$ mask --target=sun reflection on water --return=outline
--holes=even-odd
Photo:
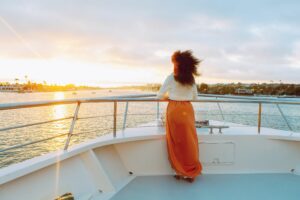
[[[53,117],[56,119],[65,117],[66,113],[66,106],[64,105],[56,105],[58,106],[54,106],[53,109]],[[65,98],[65,96],[63,92],[56,92],[54,95],[54,99],[57,100],[61,100]]]
[[[54,99],[57,100],[61,100],[65,98],[64,92],[55,92],[54,95]]]
[[[67,105],[56,105],[52,107],[52,118],[54,119],[58,119],[67,117],[68,112],[67,107]],[[65,133],[68,129],[69,124],[65,122],[68,122],[64,120],[60,121],[58,121],[54,123],[52,123],[52,129],[54,129],[56,133]],[[67,138],[63,137],[57,137],[52,140],[52,144],[48,146],[53,150],[57,150],[58,146],[59,148],[65,140]],[[57,92],[55,93],[54,94],[54,100],[61,100],[65,99],[65,95],[64,92]],[[59,169],[59,166],[58,167]]]
[[[66,109],[65,105],[56,105],[58,106],[54,106],[53,109],[53,113],[54,119],[63,118],[65,117],[66,113]]]

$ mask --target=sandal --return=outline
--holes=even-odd
[[[178,181],[179,180],[183,177],[179,175],[174,175],[174,179],[175,177]]]
[[[195,180],[195,178],[191,177],[184,177],[184,180],[188,182],[193,183]]]

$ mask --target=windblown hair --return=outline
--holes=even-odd
[[[192,85],[195,83],[195,79],[194,76],[200,76],[200,73],[197,72],[197,68],[201,61],[192,55],[192,51],[190,50],[186,50],[188,51],[177,51],[173,53],[172,58],[172,62],[177,65],[178,73],[174,75],[175,80],[180,83],[184,85]]]

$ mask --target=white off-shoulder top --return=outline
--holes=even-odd
[[[161,99],[168,95],[168,98],[172,100],[181,101],[196,100],[197,98],[197,89],[196,84],[194,84],[191,86],[189,86],[183,85],[175,80],[173,73],[171,73],[166,79],[160,89],[157,95],[157,99]]]

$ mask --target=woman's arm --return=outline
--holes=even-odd
[[[197,100],[198,98],[198,93],[196,84],[194,84],[193,87],[193,100]]]
[[[170,88],[170,76],[168,76],[161,87],[160,88],[159,93],[158,91],[157,98],[160,99],[166,99],[168,98],[167,95],[166,95]]]

